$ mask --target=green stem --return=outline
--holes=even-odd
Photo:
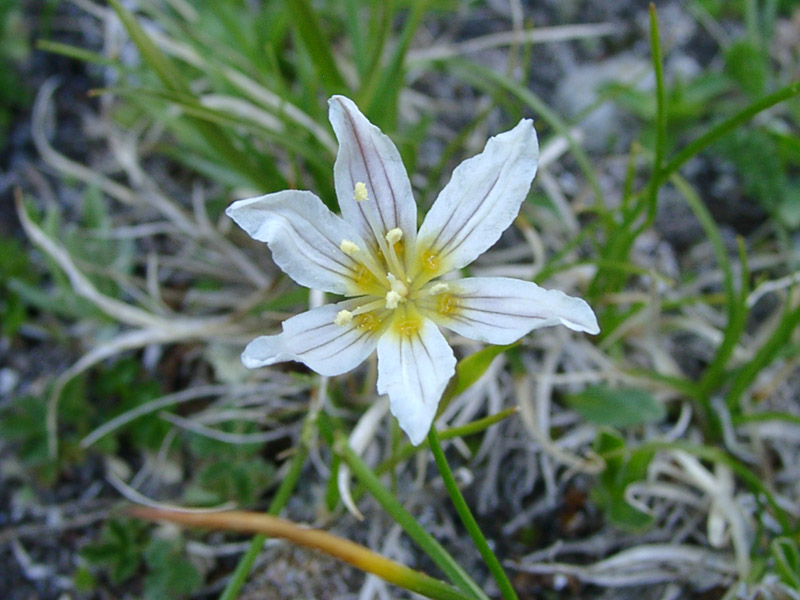
[[[489,600],[481,588],[474,582],[455,560],[419,523],[402,505],[392,493],[383,485],[375,474],[358,456],[349,446],[346,439],[340,432],[336,432],[335,451],[341,455],[355,476],[391,516],[457,587],[477,600]]]
[[[440,433],[440,440],[446,440],[468,436],[483,432],[491,426],[517,413],[519,409],[515,406],[501,411],[497,413],[463,425],[446,429]],[[382,463],[376,467],[375,471],[379,475],[389,472],[393,469],[400,463],[406,460],[425,447],[425,443],[419,446],[415,446],[408,441]]]
[[[304,423],[300,439],[286,475],[282,481],[272,500],[268,509],[268,515],[277,516],[287,503],[296,485],[308,454],[308,440],[311,428],[315,423],[311,412]],[[251,569],[267,538],[265,534],[258,534],[253,537],[247,550],[240,560],[235,570],[218,600],[235,600],[244,584]]]
[[[505,600],[518,600],[517,595],[499,561],[491,549],[461,493],[445,457],[435,427],[431,427],[428,436],[428,440],[436,462],[445,485],[458,514],[493,576]]]
[[[650,21],[651,52],[656,82],[656,104],[657,108],[656,123],[656,136],[654,154],[654,163],[648,191],[648,211],[645,227],[651,225],[656,215],[657,199],[661,181],[660,175],[663,165],[666,142],[666,98],[663,68],[663,61],[660,42],[660,36],[655,5],[651,3],[649,11]]]

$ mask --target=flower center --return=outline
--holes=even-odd
[[[387,293],[385,298],[386,302],[385,307],[388,309],[395,309],[399,304],[408,298],[409,290],[406,284],[390,273],[386,275],[390,283],[391,288]]]
[[[420,293],[420,282],[414,282],[407,268],[408,252],[413,252],[413,248],[406,248],[403,230],[397,227],[385,231],[365,183],[357,182],[354,188],[354,198],[375,237],[378,247],[362,248],[352,240],[342,239],[339,249],[357,263],[353,268],[353,278],[362,295],[363,304],[352,310],[342,310],[335,316],[334,323],[341,326],[352,326],[373,330],[390,319],[393,312],[402,306],[402,313],[398,313],[397,318],[402,314],[409,323],[418,321],[413,317],[415,300]],[[428,252],[431,256],[421,257],[423,264],[437,261],[438,255]],[[432,270],[429,264],[426,275],[430,278]],[[367,317],[371,318],[369,327],[365,327]],[[410,332],[411,326],[399,329]]]

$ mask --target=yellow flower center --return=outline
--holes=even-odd
[[[420,330],[422,317],[417,309],[418,305],[445,315],[453,313],[458,307],[457,299],[446,291],[450,288],[444,283],[437,283],[424,287],[429,280],[440,274],[441,262],[439,255],[429,250],[417,254],[413,244],[407,245],[408,235],[399,227],[384,230],[364,182],[356,182],[354,190],[354,198],[361,206],[369,227],[375,235],[376,246],[362,248],[352,240],[342,239],[339,250],[355,262],[352,277],[358,295],[363,303],[353,310],[342,310],[335,316],[334,323],[344,327],[356,327],[362,330],[375,331],[392,321],[392,330],[403,336],[413,336]]]

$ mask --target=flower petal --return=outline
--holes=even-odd
[[[584,300],[570,296],[558,290],[547,290],[532,282],[500,277],[478,277],[447,282],[447,290],[430,297],[419,306],[424,314],[438,323],[466,337],[494,344],[507,344],[515,341],[534,329],[553,325],[562,324],[573,330],[595,334],[600,331],[594,312]],[[433,283],[427,289],[435,289]]]
[[[243,364],[249,368],[256,368],[290,360],[302,362],[312,370],[324,376],[334,376],[350,371],[366,359],[375,348],[381,331],[378,318],[368,322],[362,319],[353,319],[348,325],[338,324],[333,321],[341,310],[353,310],[359,301],[354,299],[316,308],[290,318],[282,323],[283,332],[279,335],[258,337],[247,346],[242,355]]]
[[[253,238],[267,243],[271,249],[275,263],[294,280],[303,286],[344,295],[353,295],[359,293],[355,281],[360,265],[340,249],[341,242],[345,239],[363,247],[364,243],[350,225],[334,214],[312,192],[289,190],[234,202],[225,212]]]
[[[426,216],[418,235],[418,252],[427,262],[433,277],[467,265],[494,244],[516,216],[536,173],[539,153],[537,137],[531,120],[524,119],[511,130],[489,139],[482,153],[463,162],[454,171],[451,179],[442,191]]]
[[[408,176],[399,153],[394,143],[364,116],[350,99],[342,96],[333,96],[329,101],[329,118],[339,142],[339,148],[334,168],[334,181],[342,215],[348,222],[356,224],[361,235],[365,240],[382,239],[389,230],[398,228],[402,230],[407,248],[416,237],[417,221],[417,210]],[[358,182],[365,183],[368,199],[358,203],[354,197],[355,187]],[[380,230],[375,231],[370,221]]]
[[[435,416],[438,405],[447,383],[454,373],[456,361],[452,351],[442,334],[432,321],[419,317],[418,328],[410,333],[401,333],[392,327],[378,340],[378,374],[377,387],[379,393],[389,395],[391,411],[413,444],[417,445],[423,441],[429,430]]]

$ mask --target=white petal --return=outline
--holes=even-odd
[[[359,265],[339,248],[343,239],[364,246],[354,229],[333,213],[312,193],[305,191],[288,190],[259,197],[234,202],[225,212],[253,238],[267,243],[271,249],[275,263],[299,284],[311,288],[346,295],[358,294],[354,281]]]
[[[456,361],[452,351],[445,339],[434,323],[421,317],[419,329],[414,335],[400,334],[391,327],[378,341],[378,377],[377,386],[379,393],[388,394],[390,399],[390,409],[413,444],[417,445],[424,440],[434,419],[440,399],[449,380],[455,372]]]
[[[442,191],[426,216],[418,234],[419,252],[429,251],[437,256],[438,267],[436,275],[465,266],[494,244],[516,216],[536,173],[539,152],[537,137],[531,120],[524,119],[511,130],[489,139],[482,153],[463,162],[454,171],[451,179]]]
[[[339,148],[334,168],[335,187],[343,217],[349,222],[357,225],[362,237],[368,241],[378,236],[382,237],[390,230],[397,228],[402,229],[407,245],[412,244],[416,236],[417,220],[416,206],[407,173],[395,144],[364,116],[350,99],[342,96],[333,96],[329,101],[329,118],[339,142]],[[367,201],[357,202],[354,198],[355,185],[360,182],[365,184],[368,197]],[[367,216],[367,210],[372,210],[379,231],[374,231]]]
[[[250,369],[291,360],[302,362],[317,373],[326,376],[339,375],[353,369],[366,359],[375,348],[381,331],[379,327],[371,329],[359,325],[359,320],[355,319],[348,325],[334,324],[334,318],[343,309],[352,310],[359,301],[354,299],[327,305],[302,313],[287,320],[282,324],[283,332],[279,335],[259,337],[252,341],[246,348],[242,355],[243,364]]]
[[[515,341],[535,328],[561,324],[573,330],[595,334],[600,331],[594,312],[584,300],[570,296],[558,290],[547,290],[531,282],[508,278],[491,277],[461,279],[447,283],[448,292],[430,297],[420,308],[424,314],[438,323],[466,337],[494,344],[507,344]]]

